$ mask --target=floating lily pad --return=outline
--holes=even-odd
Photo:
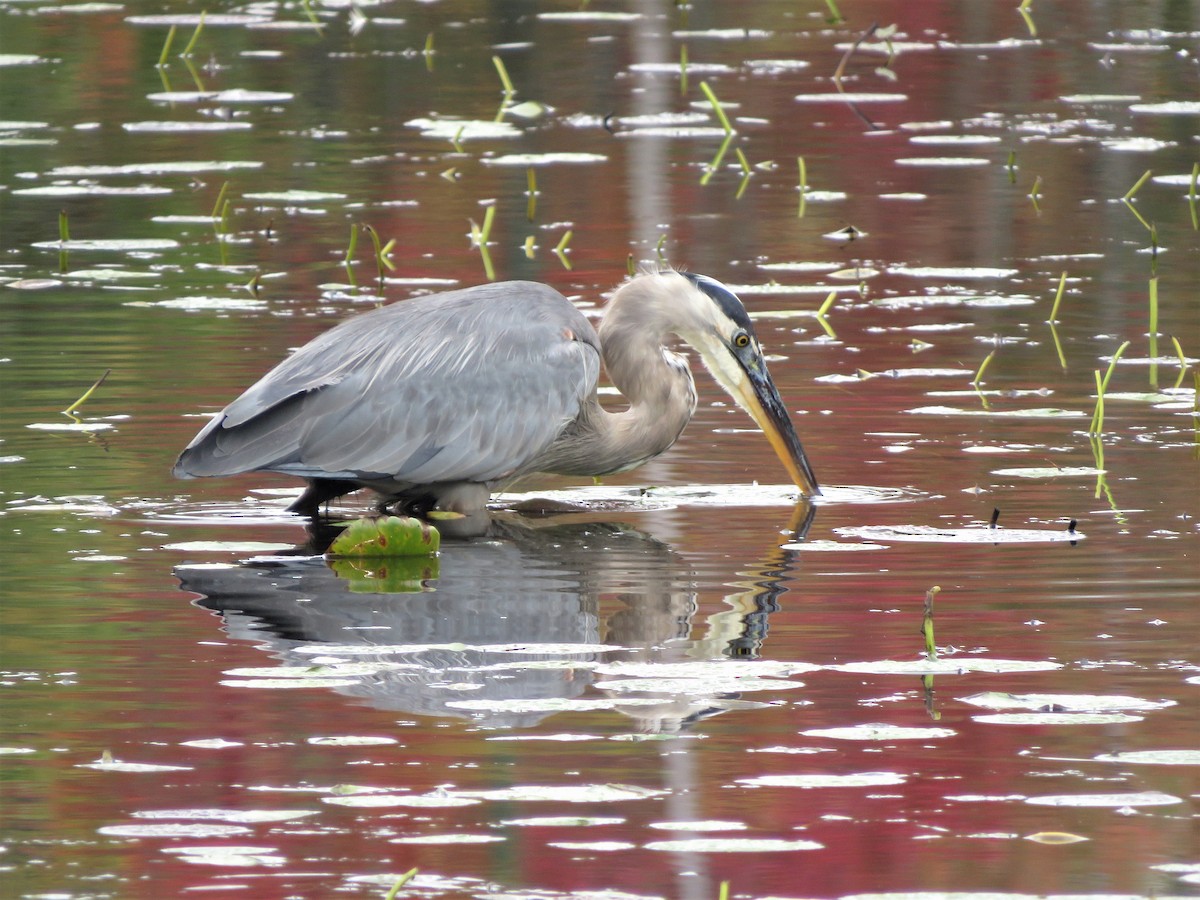
[[[456,791],[454,795],[487,800],[513,802],[539,802],[544,801],[564,803],[617,802],[646,799],[664,796],[670,792],[664,790],[617,784],[594,784],[590,785],[558,785],[542,786],[534,785],[479,791]]]
[[[550,828],[573,827],[590,827],[622,824],[627,820],[622,817],[600,817],[544,816],[518,819],[501,820],[498,824],[503,826],[524,827],[546,827]]]
[[[1183,750],[1154,750],[1118,752],[1109,754],[1102,754],[1093,758],[1097,761],[1125,764],[1175,765],[1200,765],[1200,750],[1190,749]]]
[[[1159,806],[1172,805],[1184,802],[1181,798],[1157,791],[1147,791],[1132,793],[1063,794],[1026,797],[1025,802],[1032,805],[1070,807],[1109,807],[1114,808]]]
[[[380,558],[430,556],[438,551],[440,544],[440,534],[431,524],[409,517],[387,516],[382,518],[360,519],[350,524],[330,545],[327,555],[336,558]]]
[[[861,725],[807,730],[799,733],[806,737],[815,737],[842,740],[869,741],[919,740],[929,740],[953,736],[957,731],[948,728],[934,727],[906,727],[875,723]]]
[[[242,810],[211,808],[185,808],[135,811],[131,814],[134,818],[155,819],[211,820],[245,824],[291,821],[318,814],[318,810]]]
[[[1066,845],[1081,842],[1088,841],[1089,838],[1070,833],[1062,832],[1039,832],[1025,836],[1026,840],[1047,845]]]
[[[479,844],[506,841],[505,837],[498,835],[475,834],[469,833],[461,834],[447,833],[445,834],[421,835],[395,838],[389,839],[388,843],[399,844],[428,845],[453,844]]]
[[[542,153],[509,154],[482,159],[483,164],[491,166],[504,166],[525,167],[555,164],[585,164],[598,163],[607,161],[608,157],[600,154],[581,152],[550,152]]]
[[[271,553],[275,551],[291,549],[292,544],[252,541],[185,541],[163,545],[163,549],[192,552],[219,552]]]
[[[998,476],[1030,478],[1058,478],[1095,476],[1104,474],[1105,470],[1087,466],[1067,466],[1061,467],[1045,466],[1043,467],[1018,467],[993,470],[992,474]]]
[[[738,660],[697,660],[692,662],[667,663],[620,661],[595,665],[594,670],[600,674],[637,678],[704,679],[715,677],[733,679],[746,676],[783,678],[794,674],[819,670],[820,666],[811,663],[767,660],[748,661]]]
[[[901,773],[889,772],[866,772],[842,775],[836,774],[776,775],[737,779],[737,783],[753,787],[787,787],[812,788],[845,787],[869,787],[901,785],[907,783],[907,776]]]
[[[814,841],[758,838],[693,838],[685,839],[648,842],[643,849],[676,853],[747,853],[786,852],[823,849],[824,845]]]
[[[96,239],[88,240],[80,239],[63,241],[59,240],[35,242],[31,246],[40,249],[75,252],[95,251],[112,252],[147,252],[173,250],[179,247],[179,242],[172,239]]]
[[[743,822],[739,821],[717,820],[698,820],[696,821],[669,821],[649,823],[647,827],[660,830],[699,832],[716,831],[741,831],[746,830],[748,826]]]
[[[458,141],[478,139],[513,138],[521,136],[522,131],[511,123],[506,121],[477,120],[417,118],[404,123],[409,127],[419,129],[424,137]]]
[[[646,677],[606,680],[598,684],[602,689],[619,693],[626,692],[649,692],[679,695],[698,695],[734,692],[746,692],[796,689],[805,686],[800,682],[751,676],[730,676],[722,677],[718,673],[703,677],[684,677],[678,678]]]
[[[250,828],[238,825],[190,823],[171,823],[169,824],[147,824],[104,826],[98,829],[98,833],[110,836],[148,838],[211,838],[245,834],[251,832]]]
[[[1055,712],[1090,712],[1120,710],[1148,711],[1166,708],[1175,705],[1175,701],[1154,701],[1128,696],[1111,695],[1055,694],[1043,693],[1016,694],[1004,692],[985,692],[960,698],[961,702],[993,710],[1014,709],[1025,709]]]
[[[480,804],[482,800],[471,797],[440,794],[379,794],[369,793],[344,796],[323,797],[322,802],[333,805],[360,808],[386,808],[393,807],[416,808],[449,808],[470,806]]]
[[[588,852],[617,852],[635,849],[636,845],[628,842],[620,841],[605,841],[583,842],[560,841],[556,842],[550,842],[547,846],[568,850]]]
[[[975,657],[943,657],[936,660],[925,659],[868,661],[828,665],[829,670],[860,674],[888,674],[913,676],[932,675],[953,675],[971,672],[1006,673],[1056,670],[1063,667],[1061,663],[1046,661],[1012,660]]]
[[[267,848],[260,848],[229,846],[212,846],[210,847],[162,847],[161,852],[176,854],[176,858],[183,862],[194,864],[243,868],[259,866],[268,867],[282,866],[287,860],[285,856],[276,853]]]
[[[1000,713],[972,716],[973,721],[986,724],[1054,726],[1123,724],[1142,721],[1144,717],[1120,712],[1029,712],[1025,713]]]
[[[313,745],[324,746],[338,746],[357,747],[392,745],[399,743],[396,739],[382,736],[363,736],[346,735],[338,736],[308,737],[305,742]]]
[[[122,128],[126,131],[133,133],[167,133],[244,131],[249,130],[254,126],[250,123],[243,121],[215,120],[204,120],[202,121],[143,121],[123,123]]]
[[[190,771],[194,767],[188,766],[136,763],[126,762],[109,758],[105,757],[92,763],[79,764],[75,767],[105,771],[129,773],[153,773],[183,771]]]
[[[853,103],[857,104],[870,103],[886,103],[903,102],[908,100],[908,95],[900,93],[868,92],[830,92],[826,93],[814,93],[795,95],[795,101],[802,103]]]
[[[1019,529],[983,526],[962,528],[946,528],[917,525],[902,526],[867,526],[834,528],[835,532],[844,536],[857,537],[874,542],[917,542],[986,544],[1076,541],[1086,537],[1083,533],[1064,528],[1055,530],[1041,529]]]

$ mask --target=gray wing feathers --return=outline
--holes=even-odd
[[[595,391],[600,365],[598,340],[590,323],[560,295],[544,285],[517,282],[482,286],[403,302],[350,319],[301,348],[233,402],[194,439],[175,466],[180,475],[210,475],[269,469],[303,476],[378,479],[381,475],[417,485],[446,481],[492,481],[514,474],[551,444]]]

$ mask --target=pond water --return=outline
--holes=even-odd
[[[630,897],[775,897],[1010,895],[1200,896],[1200,422],[1196,414],[1200,265],[1195,175],[1200,155],[1200,10],[1192,4],[1074,4],[845,2],[840,24],[823,2],[466,3],[0,3],[0,246],[2,807],[0,879],[9,898],[382,897],[414,867],[398,896],[491,898]],[[494,533],[372,577],[288,551],[309,540],[302,523],[282,511],[296,483],[270,474],[177,483],[169,465],[206,418],[296,346],[357,310],[490,277],[545,280],[592,312],[628,267],[666,262],[720,278],[744,299],[826,495],[816,506],[799,505],[767,443],[702,373],[698,414],[673,451],[641,469],[590,486],[563,478],[529,481],[520,491],[582,503],[584,510],[543,519],[499,514]],[[381,281],[367,231],[345,267],[350,235],[365,224],[394,249]],[[932,587],[936,658],[926,655],[922,609]],[[70,417],[60,414],[108,369],[112,374]],[[702,83],[721,104],[735,136],[726,136]],[[1098,422],[1097,384],[1116,355]],[[516,90],[506,98],[495,56]]]

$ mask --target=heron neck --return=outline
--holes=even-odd
[[[609,379],[630,404],[625,411],[604,414],[607,443],[626,459],[619,468],[630,468],[662,453],[672,445],[692,417],[696,404],[696,393],[693,379],[686,358],[665,348],[664,342],[668,334],[677,329],[660,314],[661,306],[637,291],[648,279],[638,279],[623,286],[611,299],[599,329],[602,351]]]

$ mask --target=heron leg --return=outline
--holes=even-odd
[[[301,495],[288,507],[288,511],[306,516],[315,521],[319,518],[321,504],[358,489],[360,485],[353,481],[338,479],[312,478],[308,480],[307,486]]]

